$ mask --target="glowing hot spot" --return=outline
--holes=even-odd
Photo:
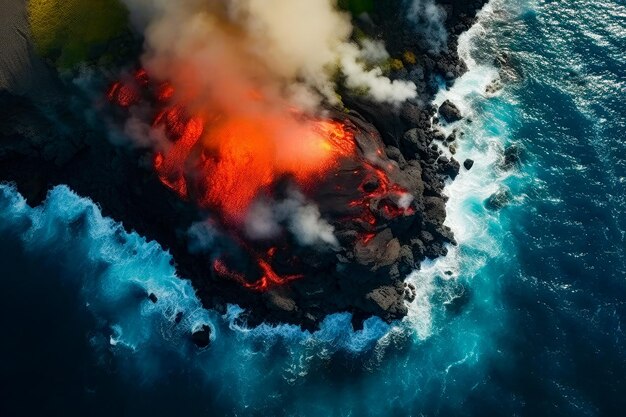
[[[354,170],[353,175],[362,178],[361,186],[355,190],[355,199],[348,202],[349,207],[357,209],[357,220],[364,232],[361,238],[363,244],[369,244],[376,235],[379,217],[392,218],[409,215],[414,212],[414,208],[398,202],[407,191],[391,181],[387,173],[395,169],[392,164],[384,168],[366,159],[358,152],[352,126],[335,120],[323,120],[307,117],[282,103],[266,102],[261,92],[253,90],[246,94],[238,94],[238,106],[215,109],[203,103],[191,105],[179,96],[173,86],[167,82],[153,83],[144,70],[138,70],[130,81],[114,83],[107,93],[108,99],[123,108],[128,108],[147,98],[157,110],[152,125],[156,134],[162,139],[153,159],[153,166],[159,180],[183,199],[196,203],[200,207],[212,210],[221,220],[224,225],[231,226],[235,236],[239,233],[253,201],[262,194],[271,192],[273,184],[288,176],[304,191],[315,192],[317,186],[332,175],[337,176],[341,161],[350,160],[347,167],[356,162],[361,168]],[[263,291],[302,278],[302,274],[287,273],[278,274],[273,267],[276,248],[260,251],[244,241],[238,241],[255,261],[256,266],[251,277],[232,269],[220,258],[213,261],[213,271],[216,276],[232,280],[253,291]],[[382,143],[376,151],[379,159],[383,156]]]
[[[165,111],[155,121],[156,126],[163,125],[168,134],[174,141],[167,152],[159,154],[155,162],[155,168],[162,182],[185,198],[191,197],[203,207],[217,209],[225,221],[238,224],[244,219],[248,208],[255,197],[283,175],[291,175],[304,188],[330,171],[342,157],[349,157],[356,151],[352,134],[346,130],[341,123],[333,121],[298,120],[292,116],[267,118],[234,117],[209,123],[199,118],[186,119],[183,113],[176,107]]]

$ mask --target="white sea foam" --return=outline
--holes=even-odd
[[[29,250],[38,253],[49,253],[55,250],[68,266],[67,277],[74,277],[74,285],[80,285],[85,304],[97,318],[107,323],[111,334],[107,339],[113,348],[125,348],[135,351],[158,349],[165,342],[175,350],[185,353],[192,330],[203,324],[211,326],[213,342],[226,346],[233,342],[232,337],[244,337],[249,341],[285,340],[298,345],[318,346],[329,352],[340,350],[357,352],[367,349],[388,332],[390,326],[376,317],[365,321],[363,330],[353,331],[348,313],[330,315],[322,322],[320,330],[312,333],[293,325],[272,326],[264,324],[252,329],[239,325],[237,319],[244,312],[239,306],[230,306],[224,316],[203,308],[190,282],[177,277],[171,255],[154,242],[148,242],[137,233],[127,233],[120,224],[102,216],[98,207],[89,199],[80,197],[65,186],[52,188],[43,204],[35,208],[30,208],[14,187],[0,184],[0,229],[22,227],[21,239]],[[156,304],[147,299],[150,292],[158,298]],[[177,324],[175,318],[182,312],[182,320]],[[217,340],[223,335],[225,340]]]
[[[451,100],[459,109],[466,119],[440,128],[446,136],[457,130],[457,150],[454,157],[462,163],[466,159],[472,159],[475,163],[469,171],[462,168],[457,178],[446,185],[444,192],[449,199],[446,205],[447,217],[445,223],[454,233],[459,246],[449,246],[447,256],[423,262],[420,269],[412,273],[406,280],[417,288],[415,301],[408,303],[409,313],[404,321],[420,340],[426,339],[435,332],[433,314],[434,309],[440,307],[433,304],[433,297],[437,290],[437,280],[470,280],[488,260],[499,252],[499,244],[492,232],[493,223],[497,221],[493,214],[484,208],[483,201],[496,191],[507,175],[496,168],[501,155],[502,144],[507,140],[507,114],[496,109],[485,113],[485,102],[490,99],[486,93],[487,87],[498,78],[498,70],[493,66],[478,62],[474,57],[477,39],[484,35],[497,7],[497,1],[491,1],[480,11],[476,25],[459,37],[458,52],[469,69],[449,90],[440,90],[433,102],[438,106],[446,100]]]
[[[176,277],[170,254],[162,249],[156,242],[148,242],[136,233],[127,233],[120,224],[102,216],[100,210],[91,200],[80,197],[65,186],[52,188],[43,204],[32,209],[12,186],[0,185],[0,219],[4,228],[16,227],[20,224],[28,225],[20,236],[25,247],[33,253],[48,254],[53,253],[67,265],[66,277],[75,285],[80,286],[84,301],[90,311],[99,319],[108,323],[111,331],[110,341],[112,346],[125,346],[134,350],[154,342],[154,338],[185,339],[193,327],[203,323],[211,324],[212,319],[207,311],[202,308],[189,281],[180,279]],[[179,312],[183,314],[182,321],[176,326],[173,319]],[[147,298],[151,292],[159,300],[154,304]]]
[[[88,199],[80,197],[64,186],[53,188],[43,206],[31,209],[12,186],[0,185],[0,229],[21,223],[27,225],[21,239],[33,250],[49,250],[54,247],[67,257],[67,263],[80,263],[74,268],[84,270],[81,276],[84,300],[93,314],[108,323],[111,333],[108,340],[113,349],[129,349],[136,352],[155,349],[165,343],[174,350],[185,351],[190,331],[201,324],[210,324],[212,331],[213,346],[216,351],[224,350],[237,340],[253,341],[286,340],[322,355],[340,350],[361,351],[373,347],[381,353],[397,334],[403,332],[402,326],[390,326],[375,317],[366,321],[363,330],[354,332],[348,314],[338,314],[327,317],[318,332],[310,333],[291,325],[274,326],[264,325],[251,329],[236,324],[242,309],[232,306],[224,317],[202,307],[190,283],[176,276],[171,256],[155,242],[147,242],[138,234],[125,232],[120,224],[102,216],[97,206]],[[505,123],[494,129],[497,118],[487,123],[482,115],[475,114],[475,103],[484,99],[484,89],[497,73],[494,68],[479,65],[471,59],[472,38],[480,33],[480,22],[459,40],[459,54],[466,59],[470,70],[451,89],[437,94],[435,104],[450,99],[457,104],[463,113],[474,120],[474,124],[461,126],[466,135],[460,142],[457,159],[472,158],[476,163],[470,172],[463,172],[444,190],[449,197],[446,224],[453,228],[459,247],[450,247],[448,256],[423,263],[422,268],[406,278],[416,286],[416,300],[409,304],[409,314],[405,321],[420,340],[433,333],[432,300],[436,278],[453,279],[474,274],[485,262],[485,257],[497,253],[497,243],[489,233],[490,214],[482,208],[482,201],[494,191],[502,179],[494,168],[505,132]],[[238,349],[237,355],[250,355],[250,347]],[[159,302],[153,303],[146,298],[149,293],[155,294]],[[80,222],[82,217],[84,225],[79,232],[71,226]],[[480,251],[484,256],[469,256],[467,251]],[[178,325],[174,320],[179,313],[184,313]],[[480,15],[487,15],[488,7]]]

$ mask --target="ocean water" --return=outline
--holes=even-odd
[[[0,185],[0,280],[2,335],[0,346],[0,416],[62,415],[307,416],[457,415],[582,416],[622,415],[626,402],[626,338],[621,324],[626,317],[626,201],[626,105],[626,6],[623,1],[532,1],[492,0],[481,13],[477,24],[460,39],[459,51],[470,69],[449,91],[441,91],[434,101],[455,100],[468,120],[444,129],[459,129],[458,159],[472,158],[476,164],[448,186],[448,221],[460,243],[446,257],[426,263],[408,278],[419,292],[405,321],[390,325],[370,318],[362,331],[352,332],[348,315],[330,316],[317,333],[308,333],[291,326],[243,328],[236,325],[237,305],[222,316],[201,307],[189,283],[176,277],[170,256],[159,247],[100,215],[97,206],[61,185],[51,191],[44,205],[31,209],[10,185]],[[210,348],[199,351],[188,340],[192,328],[208,323],[214,332]],[[488,209],[485,203],[492,194],[508,189],[509,203],[500,210]],[[507,165],[503,154],[512,146],[519,150],[520,162]],[[504,64],[494,64],[494,58],[505,53]],[[146,298],[149,292],[159,297],[155,304]]]

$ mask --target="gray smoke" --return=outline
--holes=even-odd
[[[284,99],[305,108],[317,103],[322,97],[331,102],[336,101],[334,75],[337,68],[347,76],[349,87],[365,89],[371,98],[380,102],[397,104],[416,95],[416,87],[412,82],[388,79],[378,67],[370,71],[361,61],[372,51],[362,52],[361,46],[349,41],[353,28],[348,14],[337,9],[337,0],[230,0],[226,1],[194,0],[123,0],[128,7],[135,26],[145,34],[144,65],[157,77],[170,80],[183,96],[216,101],[241,103],[238,88],[249,92],[253,87],[268,96],[280,92],[287,95]]]
[[[279,235],[286,228],[302,246],[324,246],[337,247],[339,244],[334,234],[334,227],[321,217],[319,209],[314,203],[310,202],[299,192],[291,189],[288,198],[280,201],[257,200],[249,210],[245,226],[246,232],[249,237],[255,239],[270,239]]]

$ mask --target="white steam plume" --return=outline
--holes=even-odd
[[[227,109],[242,105],[241,95],[248,94],[251,88],[258,90],[267,100],[278,100],[311,108],[323,97],[332,103],[337,101],[333,77],[337,68],[345,74],[348,87],[364,89],[373,100],[388,103],[397,103],[416,96],[414,84],[404,81],[392,81],[383,75],[380,69],[367,70],[363,63],[374,56],[381,57],[387,54],[381,44],[360,47],[349,41],[352,28],[348,14],[338,11],[335,0],[231,0],[227,1],[207,0],[123,0],[129,8],[133,22],[144,32],[146,43],[145,66],[157,77],[170,80],[186,99],[209,100]]]
[[[383,76],[380,68],[376,67],[367,71],[360,62],[364,57],[363,52],[354,44],[346,43],[339,46],[341,67],[346,79],[346,83],[349,88],[367,88],[367,94],[377,102],[394,104],[403,102],[408,99],[416,97],[417,93],[415,84],[399,80],[392,81],[388,78]],[[366,51],[366,53],[372,53],[372,51]]]
[[[306,201],[304,195],[292,190],[288,198],[279,202],[257,200],[249,210],[245,226],[247,235],[254,239],[269,239],[277,236],[285,226],[302,246],[323,246],[338,247],[339,244],[334,234],[334,227],[321,217],[320,211],[316,205]]]

